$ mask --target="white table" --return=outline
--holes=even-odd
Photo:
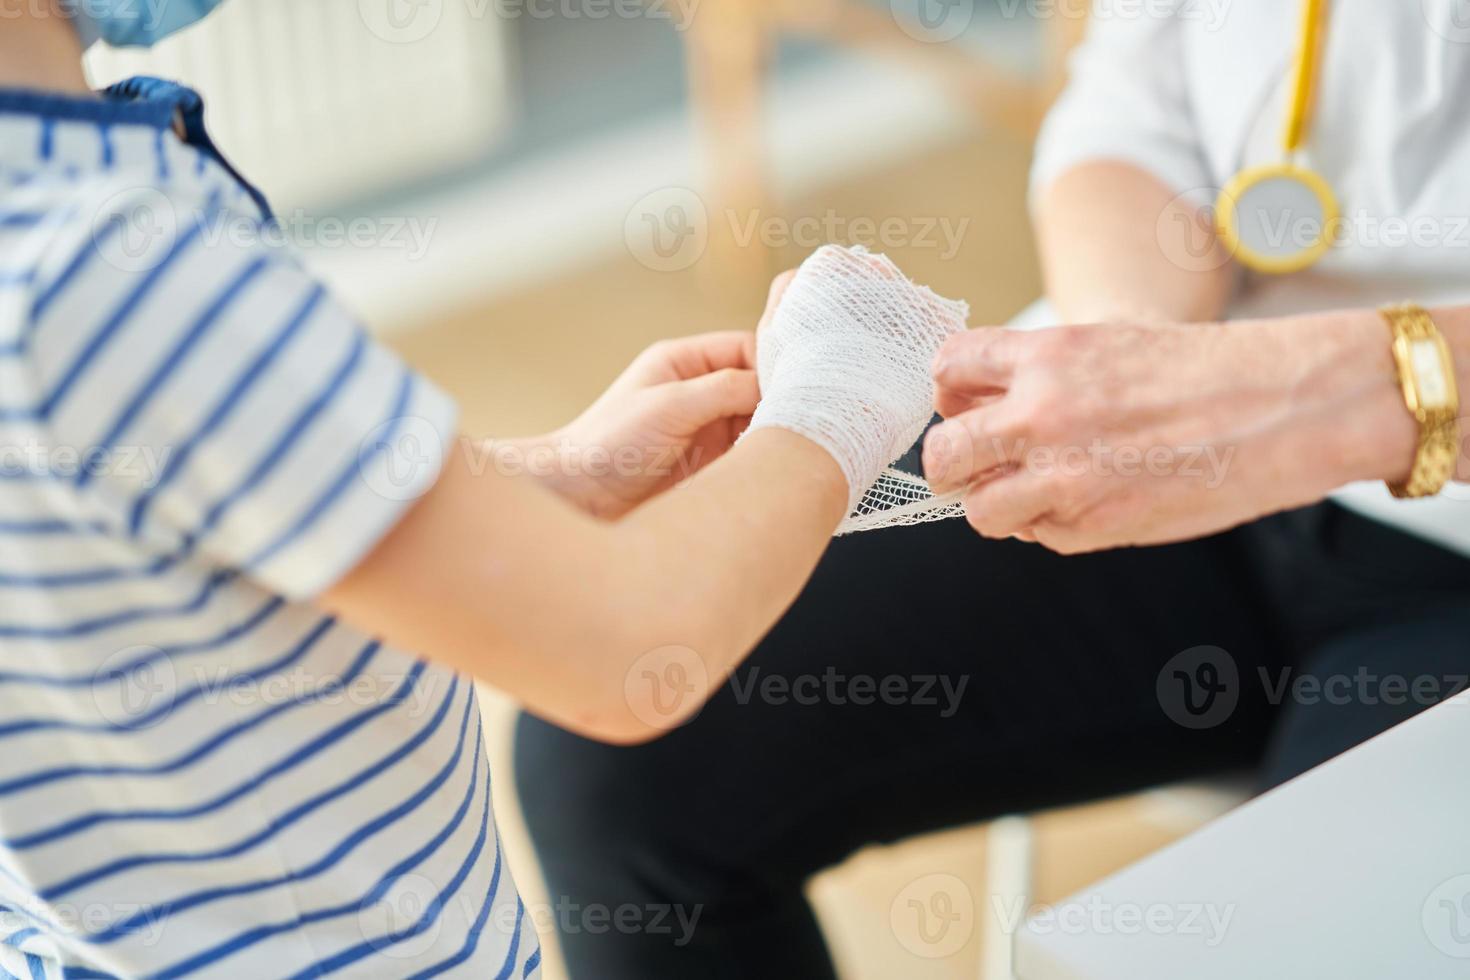
[[[1028,921],[1016,934],[1016,974],[1022,980],[1463,980],[1470,977],[1470,698],[1467,691],[1221,818],[1188,838],[1118,873]]]

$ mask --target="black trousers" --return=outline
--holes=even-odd
[[[576,980],[832,977],[832,966],[802,889],[805,878],[867,844],[1000,815],[1075,802],[1225,770],[1254,769],[1264,787],[1286,780],[1458,691],[1470,670],[1470,561],[1326,503],[1193,543],[1064,558],[1027,543],[982,540],[959,520],[837,540],[802,598],[694,722],[645,747],[615,748],[588,742],[528,717],[519,726],[517,753],[518,786],[555,901],[571,911],[562,939]],[[624,928],[582,926],[632,905]]]

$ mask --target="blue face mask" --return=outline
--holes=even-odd
[[[62,9],[70,16],[84,45],[88,46],[100,39],[114,46],[148,47],[205,17],[225,0],[61,0]]]

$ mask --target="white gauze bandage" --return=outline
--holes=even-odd
[[[943,298],[909,281],[887,258],[862,249],[827,245],[818,250],[801,265],[772,318],[758,338],[758,373],[763,395],[748,431],[774,426],[802,434],[827,450],[845,473],[851,493],[849,514],[837,534],[937,519],[961,513],[957,495],[935,498],[922,478],[887,468],[917,441],[932,416],[934,391],[930,364],[946,338],[965,329],[968,305]]]

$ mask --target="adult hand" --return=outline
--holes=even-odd
[[[1145,326],[1121,324],[1064,327],[1034,332],[982,328],[951,340],[935,360],[936,408],[948,420],[930,431],[924,449],[925,473],[937,493],[968,487],[965,504],[969,521],[983,536],[1032,539],[1063,554],[1182,540],[1220,531],[1258,517],[1320,500],[1341,485],[1360,479],[1403,479],[1413,460],[1418,428],[1402,403],[1390,350],[1390,334],[1375,312],[1352,312],[1225,324]]]

